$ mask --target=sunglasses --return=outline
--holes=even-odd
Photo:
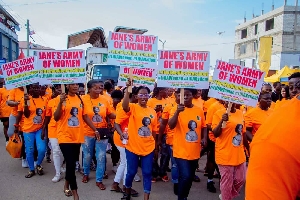
[[[149,98],[151,96],[148,94],[138,94],[137,96],[140,98]]]

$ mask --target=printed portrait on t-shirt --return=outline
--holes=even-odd
[[[36,111],[36,115],[33,119],[33,123],[36,124],[41,124],[43,121],[42,117],[43,111],[41,108],[37,108]]]
[[[77,115],[78,117],[78,108],[76,107],[72,107],[71,111],[70,112],[71,117],[68,119],[68,125],[71,127],[75,127],[79,126],[79,121]]]
[[[143,126],[138,129],[138,135],[142,137],[147,137],[151,136],[151,132],[148,126],[151,124],[151,119],[148,117],[144,117],[142,121]]]
[[[235,131],[237,134],[233,137],[232,142],[233,146],[240,146],[242,141],[242,135],[243,125],[241,124],[237,124],[236,129],[235,127]]]
[[[188,124],[189,131],[186,133],[186,137],[185,138],[187,142],[194,142],[198,141],[198,134],[196,132],[197,125],[196,121],[192,120],[190,120]]]
[[[96,107],[93,107],[94,116],[92,118],[92,122],[102,122],[102,118],[99,114],[100,110],[100,108],[95,106]]]

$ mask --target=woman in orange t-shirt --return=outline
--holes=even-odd
[[[42,129],[44,121],[45,115],[45,111],[47,104],[47,99],[43,99],[40,95],[40,90],[41,86],[38,83],[29,85],[29,92],[32,96],[27,95],[29,94],[24,94],[24,101],[21,102],[18,107],[18,111],[24,115],[24,123],[22,129],[25,142],[25,146],[26,158],[29,166],[30,172],[24,177],[29,178],[35,175],[34,158],[34,150],[35,142],[37,148],[38,156],[36,168],[38,174],[43,176],[43,169],[41,164],[45,156],[46,148],[46,140],[41,137],[42,133]],[[18,126],[16,124],[16,130],[18,130]]]
[[[47,137],[49,140],[53,153],[53,161],[56,173],[52,180],[52,182],[56,182],[60,181],[61,177],[61,169],[63,161],[63,158],[62,153],[60,149],[57,137],[57,124],[53,116],[57,106],[56,101],[57,96],[61,94],[61,85],[57,84],[59,85],[53,85],[51,94],[52,98],[47,104],[45,121],[44,124],[43,128],[42,137],[45,137],[47,132]]]
[[[137,94],[138,104],[129,104],[130,101],[128,89],[126,89],[125,95],[122,104],[123,109],[127,114],[129,118],[128,129],[128,142],[126,146],[127,172],[125,182],[126,191],[124,195],[123,199],[130,200],[132,183],[135,175],[136,175],[138,167],[139,159],[140,157],[141,163],[143,176],[144,194],[144,200],[148,200],[150,195],[151,187],[151,180],[152,166],[154,155],[154,150],[156,146],[155,136],[158,131],[156,113],[154,109],[147,106],[147,102],[149,98],[150,91],[148,87],[141,86],[137,88]],[[127,86],[131,86],[130,80],[127,84]],[[121,124],[124,121],[120,121]]]
[[[229,113],[227,115],[225,108],[219,110],[214,114],[212,124],[213,133],[216,138],[215,149],[215,159],[217,164],[218,164],[221,176],[220,186],[221,194],[221,199],[226,200],[231,200],[238,195],[245,182],[246,170],[246,165],[245,163],[246,159],[244,151],[244,146],[246,146],[249,150],[249,146],[244,133],[245,131],[243,114],[242,111],[235,108],[235,104],[233,104]],[[226,122],[226,126],[222,127],[223,122]],[[228,107],[228,102],[226,102],[224,107]]]
[[[87,115],[84,115],[83,111],[84,107],[84,103],[78,93],[79,88],[79,84],[70,84],[66,86],[67,94],[64,93],[60,95],[60,97],[56,99],[55,105],[57,105],[56,109],[53,115],[54,119],[57,123],[57,136],[59,145],[65,159],[66,163],[66,174],[65,179],[64,192],[66,196],[73,196],[75,200],[79,199],[77,191],[77,185],[76,178],[75,174],[76,162],[79,156],[81,143],[84,143],[84,121],[90,128],[95,134],[97,140],[100,140],[100,136],[99,133],[94,125]]]
[[[203,138],[202,143],[206,144],[207,138],[207,132],[204,114],[203,109],[193,105],[192,101],[194,96],[198,93],[196,89],[184,89],[184,105],[180,104],[176,107],[174,107],[171,111],[169,122],[168,122],[170,129],[174,129],[173,142],[173,155],[176,161],[177,166],[179,174],[178,185],[178,200],[183,200],[187,198],[191,187],[200,156],[201,148],[201,138]],[[180,90],[178,88],[177,94]]]
[[[166,143],[166,135],[163,135],[163,139],[161,141],[163,142],[161,146],[162,147],[160,152],[161,154],[160,163],[160,167],[157,162],[158,156],[159,155],[155,155],[155,162],[153,162],[152,177],[152,182],[156,182],[157,178],[161,177],[164,182],[168,182],[169,180],[168,176],[167,175],[167,170],[170,159],[169,151],[168,151]],[[147,105],[155,110],[157,114],[158,124],[158,128],[160,124],[160,123],[162,119],[161,118],[162,112],[164,108],[168,103],[168,100],[166,99],[168,95],[168,89],[166,88],[160,87],[156,87],[153,89],[153,93],[152,98],[148,99]],[[156,135],[156,139],[158,142],[158,135]]]
[[[7,133],[9,126],[9,117],[11,113],[12,108],[11,107],[7,105],[7,101],[9,96],[9,91],[11,90],[7,90],[4,86],[4,78],[0,78],[0,119],[3,124],[3,132],[7,143],[9,140],[9,138]]]
[[[277,109],[279,108],[287,102],[287,100],[290,100],[289,87],[290,86],[285,86],[283,87],[282,87],[281,91],[281,95],[279,100],[276,101],[275,108],[273,109]]]
[[[246,134],[247,140],[250,142],[252,142],[252,140],[256,132],[259,128],[264,122],[273,112],[272,108],[271,110],[270,108],[272,101],[271,93],[261,92],[258,99],[259,103],[258,106],[252,109],[246,113],[244,119],[245,117]]]
[[[83,112],[92,122],[100,134],[100,140],[96,140],[96,134],[85,122],[84,127],[84,138],[85,142],[82,144],[83,156],[83,170],[84,175],[82,179],[83,184],[89,182],[90,166],[92,158],[95,154],[97,162],[96,173],[96,186],[101,190],[105,190],[106,188],[102,182],[105,170],[106,162],[106,147],[107,147],[110,130],[109,131],[108,125],[107,118],[111,119],[115,119],[115,115],[110,107],[105,104],[106,102],[99,98],[101,93],[103,89],[103,82],[96,80],[90,80],[87,84],[88,94],[82,97],[83,102],[85,106]]]

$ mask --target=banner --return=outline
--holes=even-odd
[[[207,89],[209,86],[209,78],[210,56],[210,52],[190,51],[171,51],[163,50],[158,52],[158,64],[157,85],[158,87],[179,88],[184,88]]]
[[[157,68],[157,63],[158,37],[154,36],[145,35],[114,32],[110,32],[109,35],[107,65],[116,65],[122,67],[122,66],[126,67],[143,68]]]
[[[39,69],[40,69],[37,64],[37,60],[35,56],[31,57],[30,57],[3,64],[1,67],[5,81],[5,84],[7,89],[11,89],[20,87],[39,82]]]
[[[264,79],[265,73],[259,70],[255,69],[248,68],[238,65],[232,64],[222,61],[217,61],[213,76],[213,80],[211,83],[209,91],[208,96],[230,102],[254,107],[257,105],[258,99]]]
[[[155,80],[156,76],[156,70],[152,68],[144,68],[142,69],[138,68],[134,68],[133,71],[133,85],[138,87],[139,86],[145,86],[152,90],[154,89]],[[118,86],[126,86],[126,83],[129,77],[129,70],[130,68],[122,66],[120,68],[118,82]]]
[[[271,65],[271,61],[272,47],[272,37],[261,37],[260,40],[259,57],[259,66],[260,70],[266,73],[266,77],[268,74],[268,72]]]
[[[39,67],[41,68],[40,75],[41,82],[44,84],[63,84],[82,83],[86,83],[86,64],[84,50],[50,50],[48,51],[37,51],[37,62]]]

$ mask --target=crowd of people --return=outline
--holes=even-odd
[[[6,141],[16,132],[22,139],[22,167],[30,169],[24,178],[30,178],[44,173],[42,165],[43,160],[54,163],[55,172],[52,182],[58,182],[63,178],[61,173],[65,173],[64,195],[79,200],[76,171],[81,171],[83,183],[88,183],[91,169],[96,171],[96,185],[101,191],[106,189],[103,179],[107,178],[106,170],[106,153],[110,151],[115,176],[110,189],[115,192],[124,193],[121,199],[128,200],[140,194],[132,188],[133,181],[141,181],[137,173],[141,167],[144,192],[142,196],[146,200],[150,199],[151,185],[157,181],[172,182],[173,186],[174,199],[184,200],[188,198],[193,181],[200,181],[194,172],[199,171],[198,159],[205,154],[207,155],[205,174],[207,178],[207,191],[217,193],[214,178],[220,178],[220,200],[231,200],[238,196],[246,181],[246,200],[258,199],[263,200],[272,199],[289,200],[296,199],[300,191],[300,173],[298,169],[300,162],[298,139],[297,134],[300,129],[298,121],[300,102],[300,72],[289,76],[289,85],[284,85],[278,82],[272,85],[263,83],[256,107],[236,104],[208,97],[208,90],[184,89],[184,95],[180,89],[155,87],[152,92],[145,86],[133,87],[132,81],[128,79],[127,86],[114,88],[114,81],[89,80],[86,92],[84,84],[54,85],[50,86],[37,83],[26,86],[27,94],[23,87],[7,90],[3,79],[0,79],[0,116],[3,124]],[[82,167],[79,162],[82,151]],[[171,172],[170,180],[167,172]],[[50,155],[52,150],[52,160]]]

